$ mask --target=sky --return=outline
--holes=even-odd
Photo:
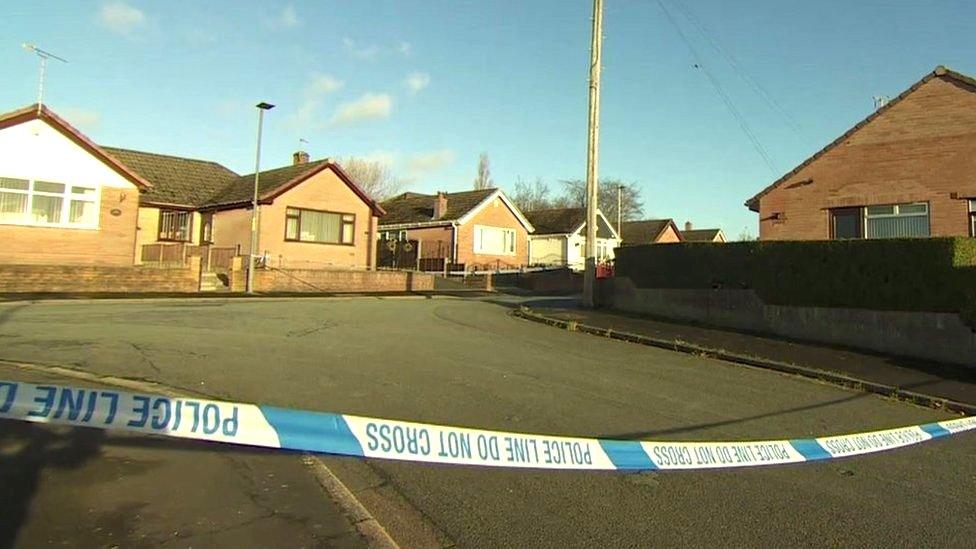
[[[560,181],[585,177],[591,2],[587,0],[358,0],[255,1],[37,0],[4,3],[0,10],[0,113],[37,101],[38,59],[20,46],[26,41],[69,60],[67,64],[49,61],[44,102],[100,144],[217,161],[240,173],[253,172],[258,101],[277,105],[265,117],[261,169],[289,164],[294,150],[305,149],[315,158],[363,157],[386,163],[417,192],[469,190],[480,153],[488,154],[495,184],[510,191],[517,180],[545,180],[558,193]],[[645,218],[670,218],[700,227],[722,227],[730,238],[757,233],[758,219],[742,203],[874,111],[874,96],[894,97],[940,64],[970,75],[976,74],[976,3],[968,0],[749,0],[605,0],[599,176],[633,182],[642,190]]]

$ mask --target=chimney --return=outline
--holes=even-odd
[[[684,230],[686,231],[690,231],[693,229],[693,225],[691,221],[686,221],[684,225]]]
[[[433,219],[442,219],[446,214],[448,205],[446,193],[438,190],[437,194],[433,209]]]
[[[309,154],[304,151],[298,151],[293,154],[293,165],[305,164],[309,162]]]

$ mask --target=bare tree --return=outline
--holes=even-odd
[[[473,188],[477,190],[493,188],[495,186],[490,173],[489,159],[487,153],[481,153],[479,157],[477,172],[477,176],[474,180],[473,184]]]
[[[738,241],[744,241],[742,242],[751,241],[757,241],[758,237],[751,233],[748,227],[743,227],[742,231],[738,234]]]
[[[368,194],[377,201],[381,201],[400,193],[404,186],[404,182],[394,174],[387,164],[380,162],[356,158],[348,158],[340,163],[344,171]]]
[[[640,188],[634,182],[625,183],[618,179],[602,179],[599,184],[598,201],[598,208],[613,224],[616,220],[618,200],[617,195],[620,188],[621,220],[626,221],[638,219],[643,215],[643,205]],[[563,196],[568,207],[586,207],[586,186],[585,181],[579,180],[562,181],[564,185],[564,192]]]
[[[536,178],[534,182],[530,183],[518,178],[515,183],[513,191],[510,196],[512,200],[521,211],[526,212],[552,208],[554,203],[554,199],[550,195],[551,190],[548,184],[541,178]]]

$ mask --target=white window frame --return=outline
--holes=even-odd
[[[475,254],[504,256],[514,256],[518,254],[517,237],[517,230],[509,228],[481,225],[475,225],[473,228],[473,251]],[[511,244],[510,249],[505,249],[500,253],[482,248],[482,234],[484,230],[500,231],[503,232],[502,241],[504,248],[506,243],[506,235],[511,235]]]
[[[101,201],[102,189],[101,185],[83,184],[75,184],[57,181],[2,176],[3,178],[24,181],[28,181],[28,190],[0,189],[1,193],[19,194],[27,196],[26,212],[24,214],[25,219],[18,221],[0,221],[0,225],[9,225],[67,229],[98,230],[101,216]],[[60,222],[56,223],[48,223],[36,222],[29,219],[32,215],[34,200],[34,196],[57,197],[62,198]],[[69,222],[71,205],[74,200],[93,202],[96,212],[93,223],[73,223]],[[35,190],[35,186],[38,182],[64,185],[65,189],[62,194]],[[72,192],[73,187],[78,187],[95,190],[94,195],[77,194]]]
[[[863,234],[862,238],[869,239],[875,237],[868,237],[868,224],[871,219],[898,218],[911,217],[924,217],[928,218],[929,228],[929,238],[931,235],[931,226],[930,207],[928,202],[909,202],[911,203],[889,204],[873,204],[862,207],[862,214]],[[901,206],[924,206],[924,212],[902,213]],[[892,213],[880,214],[871,214],[869,210],[874,207],[892,207]]]
[[[969,213],[970,237],[976,237],[976,197],[968,199]]]

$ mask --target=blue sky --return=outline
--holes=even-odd
[[[418,191],[469,189],[480,151],[489,153],[495,183],[509,189],[517,179],[557,181],[584,176],[590,5],[589,0],[463,1],[166,1],[59,1],[5,2],[0,11],[0,110],[5,111],[36,101],[37,60],[19,46],[28,41],[68,59],[68,65],[50,63],[45,101],[101,144],[216,160],[239,172],[252,171],[256,101],[277,104],[267,117],[262,168],[286,164],[303,137],[313,157],[366,156],[387,162]],[[817,1],[787,0],[662,0],[698,54],[695,59],[656,0],[606,0],[600,175],[637,182],[643,190],[646,216],[691,220],[698,226],[721,226],[734,239],[744,229],[756,234],[757,217],[742,206],[744,201],[871,112],[875,95],[895,96],[940,63],[969,74],[976,74],[976,4],[962,0]],[[773,160],[768,167],[710,82],[710,73]],[[772,100],[766,99],[740,75],[747,74]],[[731,53],[740,69],[734,70],[720,51]]]

